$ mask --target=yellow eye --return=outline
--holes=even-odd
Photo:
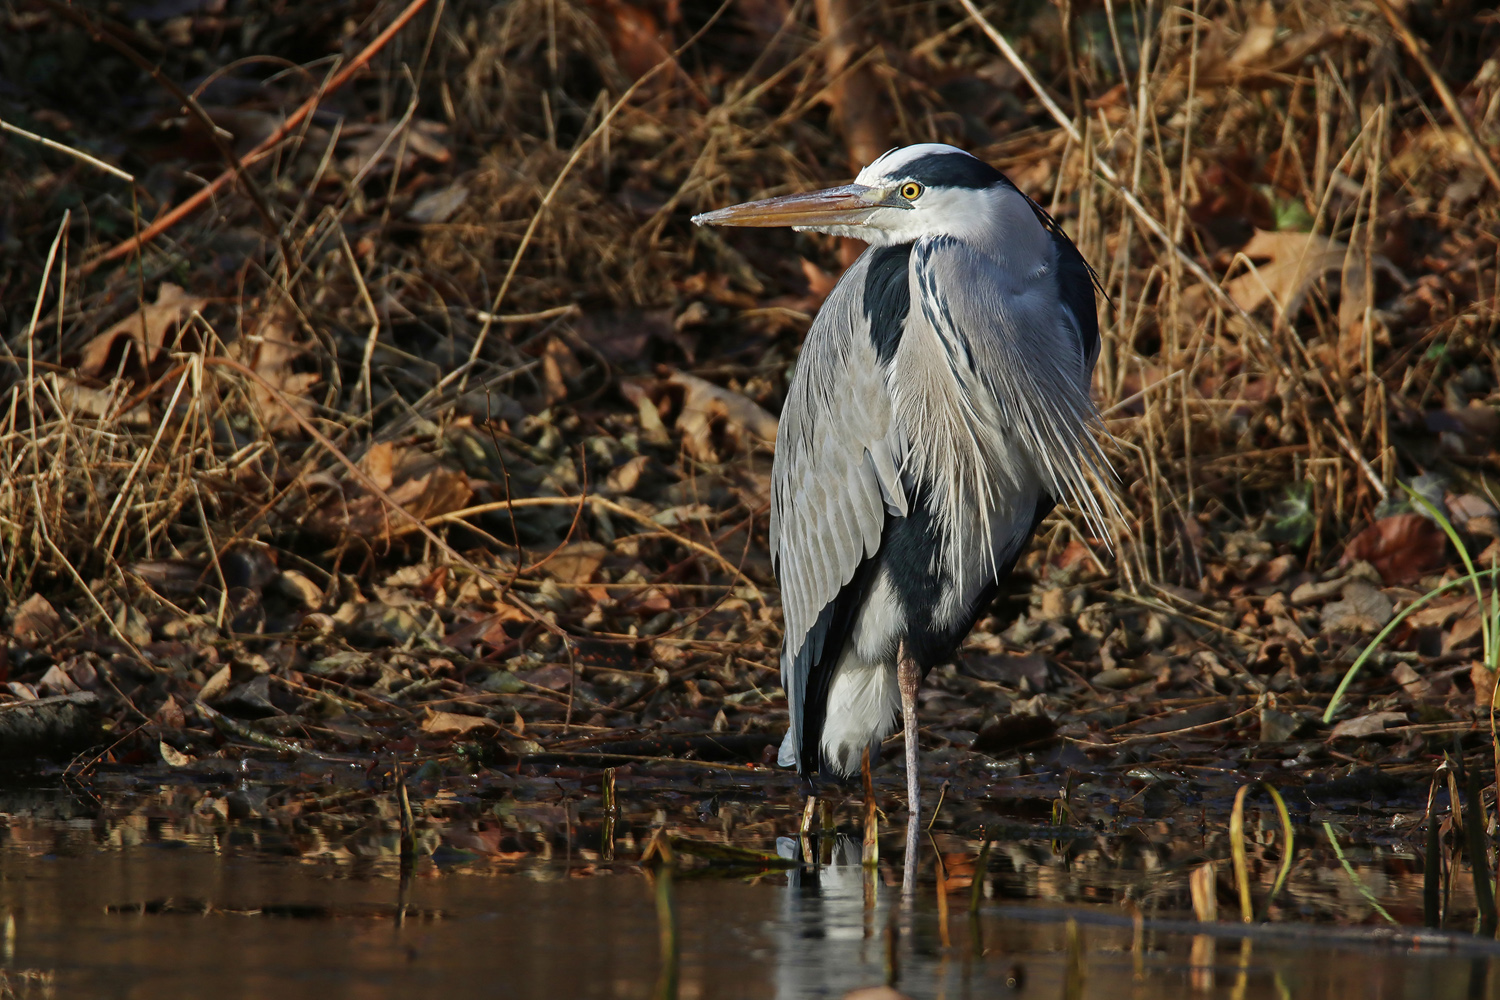
[[[909,201],[914,201],[922,194],[924,189],[919,183],[909,181],[903,184],[900,189],[900,195],[905,199]]]

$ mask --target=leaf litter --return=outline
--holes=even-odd
[[[210,51],[226,14],[206,7],[183,23],[142,13],[133,27],[173,79],[205,79],[203,102],[243,155],[277,141],[201,214],[171,214],[226,165],[200,121],[123,57],[47,7],[0,41],[8,75],[90,52],[75,81],[7,98],[6,115],[137,170],[134,188],[9,135],[0,324],[8,345],[0,491],[1,708],[82,694],[97,698],[102,719],[50,746],[71,779],[98,786],[163,769],[201,774],[249,760],[308,781],[248,807],[208,792],[188,810],[201,816],[335,814],[340,794],[388,822],[389,776],[347,793],[328,789],[319,761],[409,766],[428,843],[516,858],[538,849],[504,815],[457,847],[474,812],[449,801],[482,763],[479,790],[522,817],[598,796],[605,767],[632,797],[713,800],[719,838],[766,844],[801,815],[797,782],[771,765],[786,715],[777,667],[780,616],[764,538],[776,418],[800,339],[852,248],[812,234],[695,232],[687,216],[736,200],[842,180],[870,146],[952,140],[999,164],[1057,216],[1100,270],[1104,350],[1096,384],[1132,518],[1106,541],[1065,510],[1051,517],[954,665],[936,670],[922,693],[923,744],[935,781],[950,784],[938,828],[959,839],[1002,828],[1050,841],[1099,829],[1153,831],[1188,812],[1222,818],[1237,785],[1260,779],[1288,791],[1300,824],[1334,820],[1394,858],[1421,840],[1427,781],[1447,754],[1493,779],[1486,634],[1494,588],[1458,589],[1402,619],[1403,608],[1464,573],[1453,542],[1398,486],[1424,483],[1481,571],[1494,560],[1497,417],[1493,243],[1500,193],[1485,184],[1484,156],[1447,122],[1430,79],[1370,120],[1344,98],[1388,81],[1399,45],[1351,9],[1226,8],[1196,26],[1152,15],[1148,72],[1126,77],[1111,47],[1079,56],[1084,73],[1046,83],[1089,103],[1111,130],[1084,157],[982,30],[921,6],[895,13],[873,41],[881,59],[853,66],[838,27],[785,4],[711,26],[697,55],[668,58],[712,13],[678,5],[559,6],[553,32],[537,4],[455,5],[423,13],[326,98],[306,129],[278,138],[282,117],[317,92],[316,78],[264,75],[238,57],[367,49],[370,24],[244,7],[260,28]],[[1164,139],[1174,153],[1135,188],[1147,214],[1184,227],[1177,249],[1144,239],[1142,217],[1088,165],[1144,156]],[[134,117],[101,113],[79,96],[107,73],[133,74],[144,105]],[[1032,65],[1064,65],[1061,29],[1002,24]],[[1465,107],[1494,107],[1495,86],[1464,49],[1444,71],[1470,81]],[[1396,621],[1327,724],[1320,719],[1356,655]],[[159,216],[176,226],[128,257],[114,250]],[[882,763],[875,786],[886,814],[899,813],[899,774]],[[406,72],[425,16],[442,18],[421,68]],[[676,828],[702,840],[703,819],[673,805]],[[1111,31],[1102,11],[1077,11],[1078,30]]]

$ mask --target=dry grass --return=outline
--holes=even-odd
[[[151,119],[123,128],[87,102],[130,64],[101,46],[66,78],[80,30],[43,7],[0,11],[15,29],[0,57],[20,71],[59,66],[31,98],[0,97],[0,116],[127,165],[133,183],[3,134],[6,257],[0,268],[0,326],[10,346],[0,443],[0,586],[11,614],[36,592],[66,611],[67,629],[140,650],[185,620],[268,641],[321,613],[352,629],[379,608],[418,606],[416,635],[441,645],[487,621],[498,629],[465,653],[534,665],[572,656],[573,640],[669,633],[689,653],[628,647],[693,679],[721,660],[726,691],[768,682],[777,638],[763,536],[769,446],[719,403],[665,375],[690,370],[774,412],[838,244],[814,235],[695,232],[688,215],[745,198],[839,181],[850,173],[841,142],[826,128],[825,45],[812,4],[768,2],[729,9],[522,0],[499,6],[458,2],[423,10],[293,138],[250,170],[266,211],[236,185],[138,254],[91,270],[98,256],[227,167],[202,124],[142,75],[132,84]],[[1209,646],[1239,665],[1251,662],[1278,618],[1254,592],[1329,571],[1351,535],[1391,510],[1398,480],[1439,471],[1453,494],[1495,499],[1500,190],[1378,8],[1367,4],[1165,6],[1135,3],[1055,10],[985,27],[947,3],[887,9],[865,58],[893,120],[889,144],[951,140],[994,162],[1063,222],[1100,274],[1104,347],[1096,381],[1129,511],[1112,558],[1071,513],[1056,514],[1027,565],[1041,592],[1086,581],[1116,609],[1100,640],[1120,658],[1148,630],[1141,613],[1200,624],[1159,651],[1181,667]],[[267,53],[295,62],[262,86],[267,67],[248,63],[201,88],[200,101],[244,154],[331,72],[312,50],[355,52],[401,9],[363,2],[342,19],[245,7],[243,22],[263,28],[255,53],[239,50],[216,15],[147,26],[167,76],[192,82],[242,56]],[[1483,144],[1500,141],[1494,23],[1416,23]],[[152,313],[166,280],[185,288],[186,307]],[[1051,112],[1019,77],[1063,65],[1039,84],[1057,99]],[[1305,656],[1332,659],[1334,647],[1302,637]],[[981,643],[1008,624],[988,619]]]

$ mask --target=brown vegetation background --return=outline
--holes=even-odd
[[[1129,519],[1104,540],[1066,510],[1049,519],[1009,593],[982,619],[959,668],[937,672],[923,702],[925,738],[951,756],[1007,752],[1039,735],[1006,720],[1044,716],[1075,744],[1117,753],[1141,740],[1212,739],[1244,770],[1370,762],[1423,774],[1489,701],[1481,602],[1456,588],[1392,634],[1352,687],[1342,731],[1317,720],[1350,661],[1398,609],[1454,575],[1458,552],[1399,485],[1406,482],[1446,513],[1483,569],[1496,555],[1500,257],[1500,18],[1473,4],[1138,2],[993,5],[788,0],[285,2],[173,0],[76,5],[10,0],[0,13],[0,545],[0,701],[94,690],[107,708],[109,759],[183,763],[250,739],[286,749],[447,753],[456,744],[500,756],[616,751],[762,760],[786,722],[776,665],[780,617],[764,539],[774,423],[801,338],[852,249],[815,234],[695,230],[693,212],[845,180],[875,153],[911,141],[951,141],[994,163],[1061,221],[1099,273],[1104,347],[1095,382]]]

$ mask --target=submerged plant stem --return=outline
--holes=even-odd
[[[1479,918],[1479,932],[1488,937],[1494,936],[1497,928],[1497,916],[1494,892],[1489,873],[1486,839],[1487,824],[1481,793],[1481,785],[1477,768],[1467,766],[1464,842],[1469,857]]]
[[[680,949],[679,945],[677,915],[673,890],[673,862],[665,857],[656,872],[655,896],[659,927],[660,970],[654,994],[655,1000],[674,1000],[678,997]]]

